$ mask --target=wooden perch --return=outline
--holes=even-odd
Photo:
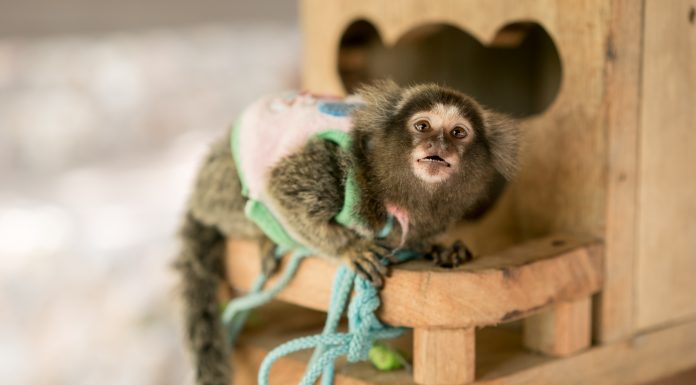
[[[463,328],[492,325],[521,318],[554,303],[584,299],[600,290],[602,282],[601,244],[595,240],[571,236],[553,236],[526,242],[498,253],[480,257],[469,263],[455,269],[437,268],[427,261],[414,261],[394,267],[381,293],[382,303],[379,315],[382,320],[393,325],[420,328]],[[335,262],[322,258],[308,258],[301,265],[291,283],[277,296],[280,300],[317,310],[327,310],[332,282],[337,266]],[[246,292],[250,287],[261,269],[258,249],[254,242],[229,240],[227,244],[227,273],[229,281],[234,288]]]
[[[643,384],[649,381],[693,368],[696,358],[696,319],[670,328],[662,328],[643,333],[634,340],[594,347],[566,359],[555,359],[530,352],[522,348],[520,330],[514,327],[485,328],[476,331],[476,385],[528,385],[532,384],[575,385],[583,384],[602,385],[628,385]],[[233,355],[235,384],[256,384],[257,373],[260,363],[269,351],[292,338],[320,333],[326,315],[276,302],[259,309],[257,316],[262,322],[246,329]],[[368,363],[350,363],[339,361],[336,368],[336,385],[416,385],[411,373],[405,369],[388,372],[378,371]],[[271,385],[282,385],[299,383],[312,352],[304,351],[279,359],[271,372]],[[398,340],[389,342],[408,354],[411,341],[408,334]],[[445,362],[459,358],[434,354]],[[668,381],[664,384],[692,383]],[[284,322],[271,322],[279,318]]]

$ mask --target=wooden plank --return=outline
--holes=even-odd
[[[427,261],[415,261],[395,267],[381,292],[382,306],[379,312],[381,319],[393,325],[434,328],[462,328],[495,324],[519,319],[551,303],[587,297],[601,289],[602,277],[601,245],[592,239],[560,235],[527,242],[501,252],[479,258],[456,269],[437,268]],[[329,300],[332,279],[337,266],[334,262],[319,258],[309,258],[302,263],[291,283],[277,296],[281,300],[314,309],[325,310]],[[228,243],[227,276],[232,286],[247,291],[261,268],[255,243],[231,240]]]
[[[611,4],[610,30],[606,50],[606,80],[605,110],[606,130],[608,138],[608,160],[605,253],[605,281],[595,314],[597,339],[604,342],[615,341],[629,336],[634,331],[635,278],[636,240],[635,236],[637,213],[638,142],[639,130],[640,77],[642,54],[643,1],[627,0],[614,0]]]
[[[661,324],[696,315],[696,278],[696,175],[694,170],[696,157],[696,23],[690,20],[689,15],[695,4],[689,0],[660,1],[648,0],[645,4],[645,20],[640,148],[641,157],[640,170],[637,278],[637,326],[642,329],[651,328]]]
[[[507,328],[486,328],[477,332],[477,385],[636,385],[681,372],[696,366],[696,319],[675,326],[638,335],[631,339],[592,348],[573,356],[560,359],[552,359],[528,352],[519,345],[519,335]],[[320,327],[309,329],[286,328],[290,333],[284,334],[277,331],[283,323],[275,323],[271,326],[277,330],[272,338],[267,338],[267,327],[258,328],[254,334],[244,333],[234,356],[236,385],[255,384],[255,374],[261,360],[271,348],[298,335],[312,334],[319,331]],[[367,363],[349,364],[339,361],[335,385],[414,385],[411,375],[405,370],[389,372],[378,372]],[[278,360],[271,373],[272,385],[295,383],[301,377],[310,354],[294,355]],[[298,318],[306,319],[305,314],[299,313]],[[293,319],[287,313],[282,319]]]
[[[549,361],[502,378],[490,378],[482,379],[475,384],[484,385],[562,385],[566,384],[619,385],[639,384],[687,369],[696,365],[696,322],[692,321],[669,328],[652,332],[637,336],[633,339],[595,348],[571,357]]]
[[[475,374],[475,328],[461,329],[424,329],[416,328],[414,332],[413,365],[414,369],[413,377],[415,382],[420,385],[461,385],[473,382]]]
[[[642,384],[645,385],[675,385],[696,384],[696,366],[694,368],[680,373],[676,375],[671,376],[657,380],[648,384]]]
[[[547,355],[561,357],[571,355],[588,348],[591,342],[591,299],[587,297],[571,302],[562,302],[555,304],[540,312],[524,319],[524,345],[532,351],[540,352]]]

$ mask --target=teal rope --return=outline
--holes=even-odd
[[[298,338],[285,343],[272,350],[264,359],[258,372],[258,385],[267,385],[272,365],[279,359],[297,351],[314,348],[315,350],[299,385],[312,385],[322,376],[322,385],[333,385],[335,370],[335,359],[345,355],[350,363],[368,359],[368,352],[376,340],[390,339],[400,336],[405,329],[382,324],[374,314],[381,304],[378,291],[365,279],[346,266],[342,264],[335,274],[326,322],[322,334]],[[262,290],[268,278],[264,273],[259,276],[247,295],[234,299],[227,304],[222,316],[223,322],[227,326],[229,343],[234,344],[251,310],[268,302],[287,285],[294,275],[302,259],[312,254],[308,249],[294,251],[289,262],[277,283],[269,289]],[[336,331],[352,292],[355,292],[348,307],[348,331],[344,333]],[[417,257],[417,253],[400,249],[396,254],[397,259],[403,261]],[[394,218],[389,216],[384,228],[379,234],[379,238],[383,238],[390,233],[394,225]],[[278,249],[275,256],[282,256],[282,250]],[[382,263],[387,263],[385,258]]]
[[[284,343],[271,351],[262,362],[258,375],[258,385],[267,385],[272,365],[279,359],[297,351],[316,348],[299,385],[313,385],[321,375],[323,385],[332,385],[334,380],[335,360],[341,356],[347,356],[348,362],[356,362],[368,359],[368,353],[374,341],[398,337],[406,329],[382,324],[374,314],[381,304],[378,292],[367,280],[359,276],[346,266],[340,266],[336,273],[326,322],[323,332],[318,335],[303,337]],[[344,333],[337,332],[337,326],[352,291],[355,292],[348,309],[348,332]],[[396,256],[402,261],[413,258],[418,254],[401,250]]]
[[[223,324],[227,325],[227,335],[229,344],[234,344],[249,315],[251,309],[255,308],[267,303],[271,300],[281,291],[285,288],[294,275],[302,259],[312,254],[309,250],[302,250],[294,251],[290,258],[288,265],[283,272],[280,278],[272,288],[261,291],[268,278],[264,273],[260,274],[257,278],[248,294],[231,300],[226,306],[222,315]],[[282,251],[277,251],[276,256],[282,255]]]
[[[327,318],[321,335],[329,335],[335,332],[341,319],[341,317],[346,307],[346,303],[352,289],[351,285],[345,284],[348,279],[351,272],[343,268],[339,268],[336,273],[332,287],[330,303],[333,309],[327,312]],[[315,348],[310,362],[310,366],[315,365],[325,368],[322,379],[333,378],[333,360],[330,364],[324,365],[319,365],[314,363],[324,355],[325,345],[320,345]],[[332,385],[324,380],[323,385]]]

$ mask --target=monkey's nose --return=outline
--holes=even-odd
[[[430,150],[444,151],[448,150],[448,145],[447,141],[441,138],[431,141],[428,142],[425,149]]]

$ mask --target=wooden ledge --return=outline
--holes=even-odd
[[[607,345],[597,346],[573,356],[562,359],[556,359],[530,352],[523,347],[521,330],[513,324],[495,328],[485,328],[476,332],[476,380],[472,385],[528,385],[532,384],[575,385],[582,384],[605,385],[627,385],[644,384],[655,379],[693,368],[696,362],[696,318],[671,326],[642,333],[633,339]],[[256,323],[245,328],[232,356],[234,371],[234,384],[255,384],[260,363],[270,350],[291,339],[321,332],[325,317],[319,314],[285,304],[272,303],[256,312]],[[378,371],[366,362],[348,364],[345,360],[338,360],[336,368],[335,385],[416,385],[410,372],[402,369],[389,372]],[[270,371],[270,385],[299,383],[311,355],[311,351],[301,351],[279,359]],[[410,355],[411,332],[397,339],[389,341],[390,345]],[[692,384],[695,382],[679,382],[679,384]],[[284,322],[273,322],[280,319]]]
[[[553,303],[576,300],[598,292],[602,284],[602,244],[596,240],[564,235],[543,238],[526,242],[492,255],[484,256],[455,269],[437,268],[427,261],[414,261],[394,267],[381,293],[382,303],[379,315],[382,320],[392,325],[425,328],[459,328],[492,325],[521,318]],[[326,310],[330,296],[332,281],[337,265],[334,261],[322,258],[308,258],[301,265],[292,281],[278,296],[280,300],[317,310]],[[230,239],[227,244],[227,274],[230,285],[244,292],[250,288],[261,268],[257,243]]]

